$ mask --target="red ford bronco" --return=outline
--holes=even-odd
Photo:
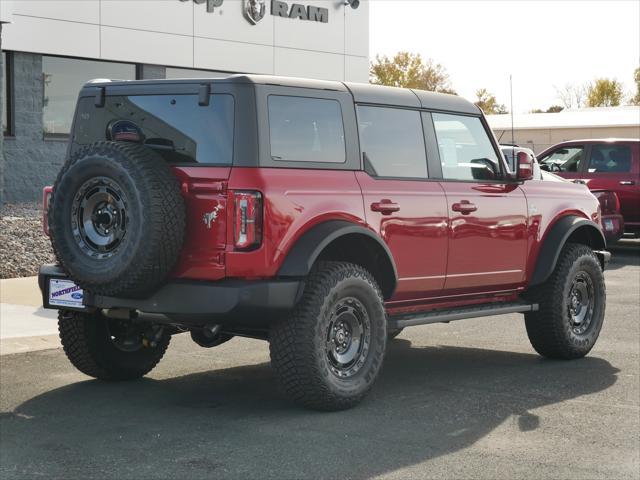
[[[266,76],[236,75],[221,79],[112,82],[89,82],[80,92],[66,162],[52,189],[45,189],[46,223],[59,264],[42,266],[39,277],[45,307],[59,310],[59,329],[63,347],[72,364],[87,375],[106,380],[136,379],[148,373],[160,361],[173,335],[188,331],[198,346],[214,347],[238,335],[269,340],[273,367],[284,391],[301,405],[322,410],[345,409],[358,403],[368,393],[380,371],[387,343],[405,327],[516,312],[523,313],[527,332],[535,351],[549,358],[572,359],[587,355],[600,333],[605,311],[604,267],[608,261],[598,202],[585,185],[533,179],[531,156],[518,152],[516,172],[511,174],[480,109],[460,97],[407,89]]]

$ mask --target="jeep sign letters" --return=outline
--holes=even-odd
[[[192,0],[197,4],[202,4],[206,2],[207,4],[207,12],[211,13],[213,12],[215,7],[220,7],[223,3],[224,0]],[[189,0],[180,0],[181,2],[185,2]]]
[[[328,23],[329,13],[328,9],[314,6],[305,6],[300,4],[294,3],[289,6],[286,2],[279,0],[271,0],[271,15],[281,17],[312,21],[324,23]],[[266,10],[266,0],[243,0],[243,12],[246,19],[251,23],[255,25],[264,17]],[[221,7],[224,0],[192,0],[197,4],[207,3],[207,12],[212,13],[215,7]],[[190,0],[179,0],[185,2]]]

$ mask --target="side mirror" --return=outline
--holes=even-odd
[[[520,181],[531,180],[533,176],[534,161],[531,155],[523,151],[519,151],[516,158],[517,162],[516,179]]]

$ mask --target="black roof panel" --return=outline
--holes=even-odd
[[[458,112],[472,114],[480,114],[481,110],[475,105],[462,97],[455,95],[425,91],[416,89],[412,90],[420,101],[422,108],[437,110]]]
[[[345,83],[351,92],[356,103],[365,103],[401,106],[417,108],[421,107],[420,101],[414,93],[409,89],[359,83],[350,83]]]
[[[87,83],[86,87],[127,85],[131,86],[180,84],[225,83],[272,85],[345,92],[350,91],[356,103],[365,103],[426,109],[474,114],[480,114],[480,109],[472,103],[459,96],[418,90],[357,83],[319,80],[302,78],[267,75],[239,74],[233,74],[226,77],[212,78],[202,78],[122,81],[96,80]]]

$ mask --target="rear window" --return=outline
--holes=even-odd
[[[163,95],[107,96],[104,108],[94,107],[94,98],[83,98],[80,102],[74,130],[74,142],[83,145],[105,140],[135,142],[144,144],[158,153],[169,162],[231,165],[233,160],[234,114],[234,100],[231,94],[213,94],[208,106],[199,106],[197,95]]]
[[[332,99],[323,99],[291,96],[269,95],[268,100],[269,128],[270,138],[270,153],[273,160],[278,161],[289,161],[335,163],[344,163],[346,159],[345,138],[340,102]]]

